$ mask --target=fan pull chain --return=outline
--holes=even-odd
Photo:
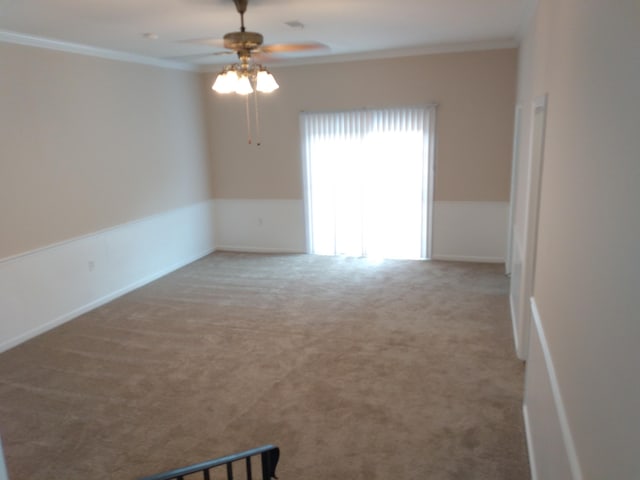
[[[251,119],[249,105],[249,95],[245,95],[246,117],[247,124],[248,144],[252,144],[251,133]]]
[[[261,146],[260,124],[259,119],[258,97],[258,95],[257,91],[255,92],[254,93],[254,100],[255,116],[256,134],[257,146]]]

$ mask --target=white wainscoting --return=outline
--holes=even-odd
[[[273,200],[259,199],[215,199],[215,213],[216,249],[234,251],[288,253],[302,253],[306,251],[305,205],[302,199]],[[433,258],[439,260],[473,261],[484,262],[504,262],[506,253],[508,202],[447,202],[439,201],[434,203],[433,236]]]
[[[436,260],[445,260],[487,262],[501,263],[505,261],[507,245],[507,227],[509,207],[508,202],[473,202],[435,201],[433,211],[433,233],[432,258]]]
[[[213,251],[214,243],[213,201],[201,203],[159,214],[5,259],[0,260],[0,352],[5,350],[160,277]]]
[[[215,199],[215,212],[216,250],[274,253],[304,253],[306,249],[304,201],[293,199],[273,200],[261,199]]]
[[[540,316],[534,298],[530,304],[531,308],[532,326],[530,336],[529,354],[526,366],[524,404],[523,409],[532,476],[533,480],[561,479],[574,480],[583,480],[566,414],[557,377]]]

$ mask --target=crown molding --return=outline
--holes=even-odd
[[[0,29],[0,42],[10,43],[15,44],[59,51],[78,54],[119,61],[146,65],[164,68],[188,71],[199,71],[198,67],[194,65],[186,63],[161,59],[91,46],[41,37],[24,34]]]
[[[206,73],[218,72],[224,64],[201,65],[163,59],[58,40],[41,37],[0,29],[0,42],[9,43],[72,53],[125,62],[141,64],[163,68]],[[457,43],[384,50],[346,54],[326,55],[314,57],[285,60],[278,63],[277,68],[292,66],[374,60],[439,54],[514,48],[518,48],[519,42],[514,39],[500,39],[480,42]]]
[[[360,61],[431,55],[447,53],[454,53],[515,48],[519,48],[519,41],[512,39],[499,39],[480,42],[457,43],[384,50],[346,54],[327,55],[289,60],[279,60],[277,64],[272,64],[269,68],[280,68],[292,66]],[[205,73],[219,72],[225,64],[214,64],[212,65],[201,65],[199,71]]]

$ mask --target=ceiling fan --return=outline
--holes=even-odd
[[[272,74],[263,66],[255,61],[257,54],[261,58],[265,55],[290,52],[326,49],[326,45],[317,42],[290,44],[263,45],[264,38],[262,34],[245,30],[244,15],[247,9],[249,0],[233,0],[241,20],[240,30],[225,34],[223,38],[223,44],[227,51],[222,53],[236,53],[240,62],[228,65],[218,74],[211,88],[218,93],[225,94],[233,92],[246,97],[246,105],[248,144],[252,144],[251,133],[251,122],[248,95],[255,92],[270,93],[279,88],[278,84]],[[257,95],[254,95],[255,122],[257,134],[259,139],[259,125]],[[257,144],[261,144],[259,140]]]
[[[232,0],[240,17],[240,30],[225,34],[222,40],[209,38],[189,40],[185,42],[209,45],[222,43],[222,46],[227,50],[201,55],[189,55],[189,57],[201,57],[231,54],[237,54],[240,60],[246,59],[248,61],[252,56],[257,57],[261,60],[267,59],[272,55],[283,54],[297,52],[327,50],[328,46],[319,42],[289,43],[284,43],[268,45],[263,45],[264,39],[262,34],[257,32],[247,31],[244,22],[244,15],[247,10],[249,0]]]
[[[244,17],[248,4],[248,0],[233,0],[240,17],[241,23],[240,30],[225,34],[223,38],[223,44],[227,51],[222,53],[237,53],[240,63],[229,65],[218,75],[212,89],[219,93],[229,93],[233,92],[244,95],[257,91],[265,93],[270,93],[279,87],[273,76],[265,67],[253,61],[252,57],[259,55],[261,59],[266,54],[326,49],[326,45],[317,42],[292,44],[263,45],[264,38],[262,34],[245,30]]]
[[[247,31],[244,24],[244,15],[247,9],[248,4],[248,0],[233,0],[241,20],[241,24],[240,31],[232,32],[225,34],[223,38],[224,47],[230,50],[237,52],[240,57],[244,54],[258,53],[265,54],[282,53],[326,49],[326,45],[317,42],[313,42],[293,44],[285,44],[263,45],[263,35],[259,33]]]

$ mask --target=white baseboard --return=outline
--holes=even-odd
[[[275,254],[301,254],[306,252],[295,250],[288,250],[281,248],[250,247],[241,247],[225,245],[220,245],[216,247],[216,251],[221,252],[231,252],[252,253]]]
[[[260,199],[215,199],[215,211],[216,249],[220,250],[267,253],[302,253],[306,252],[304,204],[303,200],[291,199],[278,200]]]
[[[457,255],[437,254],[437,253],[432,255],[431,260],[450,261],[465,262],[488,263],[504,263],[504,259],[499,257],[474,256],[470,255]]]
[[[581,470],[561,393],[560,383],[556,373],[551,352],[549,348],[535,300],[531,298],[532,331],[530,337],[529,354],[526,367],[524,405],[525,425],[529,451],[531,468],[533,478],[582,480],[583,476]]]
[[[507,239],[508,202],[435,201],[433,211],[433,236],[432,259],[477,262],[504,263],[506,257]]]
[[[214,251],[213,204],[208,201],[156,215],[15,256],[0,261],[0,310],[3,320],[0,326],[0,351],[6,350],[156,279]]]

